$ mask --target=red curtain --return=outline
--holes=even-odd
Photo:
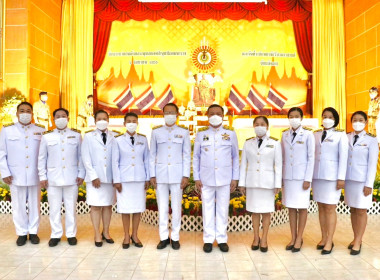
[[[246,19],[250,21],[255,19],[259,19],[267,21],[276,20],[281,22],[287,20],[292,20],[294,29],[298,53],[301,61],[305,69],[312,74],[312,2],[309,0],[268,0],[268,4],[260,3],[194,3],[143,3],[136,0],[94,0],[94,47],[93,70],[95,74],[100,68],[104,60],[108,45],[112,23],[115,20],[124,21],[132,19],[140,21],[145,20],[150,20],[155,21],[160,19],[175,20],[179,19],[184,20],[189,20],[195,18],[201,20],[213,19],[218,20],[226,18],[234,20]],[[308,92],[307,102],[312,108],[311,92],[311,88]]]

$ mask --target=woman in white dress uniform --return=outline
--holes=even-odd
[[[122,245],[124,249],[128,249],[130,238],[136,247],[144,247],[137,236],[141,213],[145,211],[146,205],[146,189],[149,185],[149,152],[147,140],[144,135],[136,133],[138,122],[138,116],[133,113],[127,113],[124,118],[124,124],[128,131],[124,134],[117,136],[113,144],[112,151],[112,162],[113,180],[114,186],[117,190],[117,211],[122,214],[122,218],[124,230],[124,240]],[[131,237],[129,231],[130,225],[130,214],[132,214],[132,235]]]
[[[283,132],[281,143],[283,156],[283,188],[282,199],[284,204],[289,210],[289,215],[291,234],[292,238],[290,242],[286,247],[286,250],[292,250],[292,252],[299,252],[302,245],[302,238],[307,219],[307,211],[310,201],[310,188],[314,166],[315,146],[315,141],[311,129],[300,126],[303,118],[303,111],[297,107],[293,107],[288,112],[288,116],[290,127]]]
[[[351,116],[351,121],[354,131],[348,134],[349,147],[348,152],[348,160],[346,176],[345,193],[345,203],[351,207],[351,219],[354,235],[354,239],[347,248],[351,249],[350,255],[357,255],[360,253],[362,241],[367,222],[367,211],[372,205],[372,198],[373,184],[375,179],[377,168],[377,164],[379,149],[377,140],[375,136],[367,133],[364,129],[367,124],[367,115],[361,111],[357,111]]]
[[[267,239],[270,223],[270,213],[275,211],[275,195],[281,190],[282,162],[281,143],[275,138],[266,136],[269,125],[268,119],[264,116],[259,116],[254,119],[253,124],[256,135],[254,138],[247,139],[244,145],[241,159],[239,187],[243,193],[246,187],[246,207],[247,211],[252,212],[252,219],[254,235],[254,239],[251,248],[253,250],[259,250],[263,252],[268,252],[268,244]],[[260,221],[260,214],[262,217],[263,233],[261,239],[259,235]]]
[[[315,143],[315,159],[312,190],[313,192],[313,199],[318,203],[319,213],[319,218],[322,237],[321,241],[317,244],[317,249],[322,251],[322,255],[330,254],[334,246],[333,237],[335,231],[337,218],[336,213],[336,206],[340,199],[342,189],[344,188],[346,173],[348,153],[348,140],[346,134],[343,130],[336,129],[339,123],[339,114],[334,108],[330,107],[324,109],[322,113],[323,125],[323,130],[314,131]]]
[[[95,112],[95,122],[97,129],[86,133],[82,145],[82,158],[86,173],[85,179],[87,192],[87,204],[91,205],[91,209],[90,214],[95,233],[95,245],[101,248],[103,238],[108,243],[115,243],[109,234],[109,229],[112,212],[112,206],[115,202],[115,190],[112,184],[112,144],[114,140],[114,132],[108,130],[109,114],[102,110]],[[102,219],[103,225],[103,232],[100,231],[100,223]]]

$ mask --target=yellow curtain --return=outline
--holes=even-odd
[[[340,116],[340,128],[346,128],[346,103],[345,82],[346,78],[345,67],[345,37],[343,0],[313,0],[313,69],[313,114],[315,118],[321,118],[322,110],[326,107],[334,107],[338,112]]]
[[[87,95],[92,94],[93,90],[92,65],[93,57],[93,23],[94,5],[93,0],[64,0],[62,8],[61,34],[62,40],[61,63],[60,81],[61,101],[62,106],[70,111],[70,119],[69,126],[75,129],[77,120],[76,119],[80,105],[86,100]]]

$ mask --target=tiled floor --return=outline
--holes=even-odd
[[[331,255],[323,256],[314,248],[320,237],[317,214],[310,214],[304,237],[304,244],[300,253],[293,253],[283,250],[289,239],[288,224],[270,228],[269,250],[266,254],[249,250],[252,239],[252,232],[229,233],[230,253],[221,253],[216,246],[211,254],[205,254],[202,250],[202,232],[181,232],[181,248],[178,252],[169,248],[159,251],[155,248],[158,241],[158,228],[141,223],[140,238],[144,245],[142,249],[132,247],[126,251],[121,248],[122,236],[121,216],[114,214],[112,222],[111,236],[117,241],[114,245],[106,244],[97,249],[93,244],[92,230],[89,215],[78,215],[78,246],[70,247],[65,240],[54,248],[49,248],[47,244],[50,232],[48,217],[43,216],[40,230],[41,244],[19,247],[15,245],[15,236],[11,215],[0,215],[0,279],[51,279],[55,280],[66,279],[216,279],[244,280],[249,279],[380,279],[380,216],[369,216],[369,224],[365,235],[362,253],[358,256],[350,256],[346,247],[352,237],[351,227],[348,215],[339,215],[334,250]]]

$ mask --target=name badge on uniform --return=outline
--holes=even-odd
[[[183,135],[176,135],[173,137],[182,139],[183,137]]]
[[[270,148],[274,148],[274,145],[266,145],[266,147]]]
[[[69,136],[67,137],[68,139],[73,138],[77,138],[74,136]]]
[[[136,145],[143,145],[145,143],[141,142],[137,142]]]
[[[41,132],[38,132],[34,133],[34,135],[42,135],[42,133]]]
[[[357,146],[367,146],[367,144],[357,144]]]
[[[230,135],[226,133],[225,133],[221,135],[223,140],[225,140],[229,141],[230,139]]]
[[[204,135],[203,137],[203,141],[209,141],[209,136],[208,135]]]
[[[304,142],[302,141],[296,141],[297,144],[304,144]]]
[[[333,140],[331,139],[325,139],[324,142],[333,142]]]

